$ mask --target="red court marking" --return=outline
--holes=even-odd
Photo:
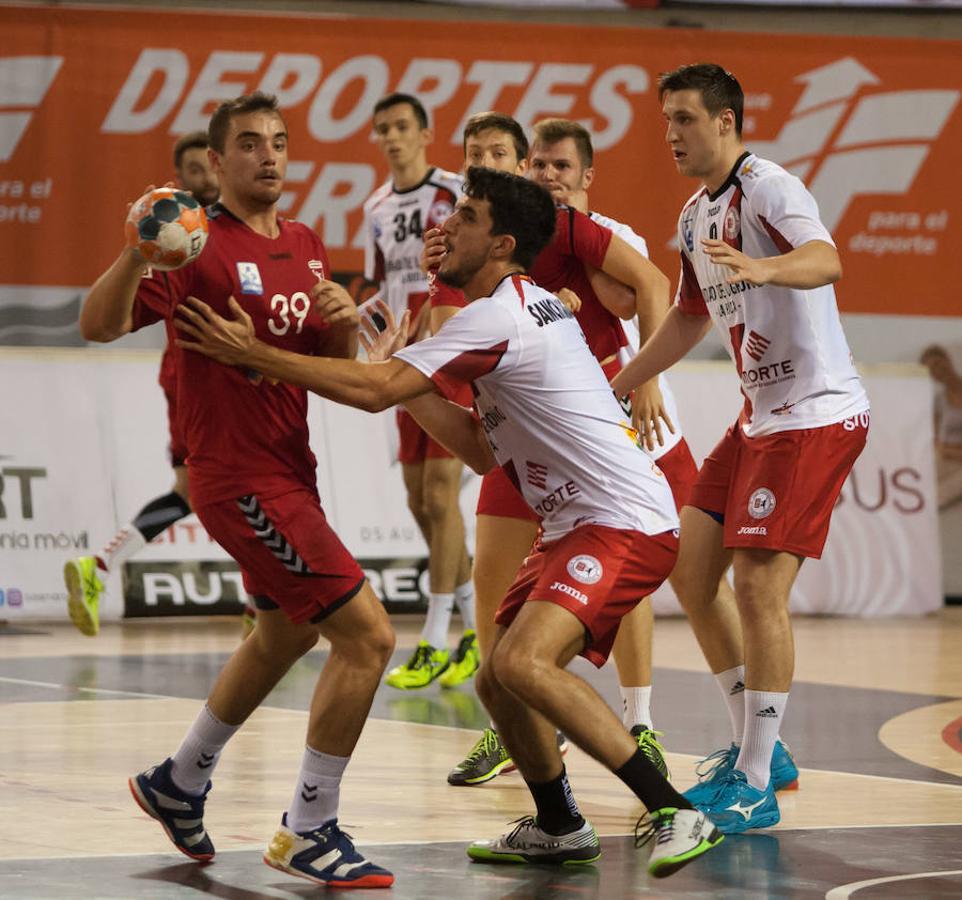
[[[947,725],[942,732],[942,740],[957,752],[962,753],[962,716]]]

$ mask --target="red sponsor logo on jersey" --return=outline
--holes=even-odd
[[[315,259],[308,260],[308,266],[310,270],[317,278],[319,282],[325,280],[325,273],[323,261]]]
[[[745,345],[745,352],[755,360],[759,362],[770,345],[771,341],[753,330],[751,330],[748,335]]]
[[[546,488],[546,483],[548,468],[542,464],[526,461],[527,480],[532,485],[537,488],[542,490]]]

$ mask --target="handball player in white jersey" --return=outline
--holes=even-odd
[[[620,619],[664,580],[675,562],[677,518],[668,482],[643,450],[573,316],[555,296],[531,283],[524,270],[554,234],[557,211],[549,194],[536,183],[502,172],[474,167],[468,170],[465,195],[443,227],[447,251],[438,274],[446,283],[463,290],[469,304],[436,335],[401,349],[383,363],[310,358],[278,350],[255,339],[247,315],[234,303],[235,322],[225,320],[201,302],[194,303],[184,330],[198,342],[187,345],[224,363],[239,364],[359,408],[376,412],[401,402],[433,436],[480,473],[502,464],[543,521],[544,535],[519,572],[498,613],[499,628],[489,663],[479,672],[477,687],[534,799],[536,815],[522,818],[502,837],[469,845],[468,854],[477,861],[591,864],[601,856],[598,835],[577,809],[556,741],[556,728],[618,776],[648,809],[646,835],[655,837],[648,867],[653,876],[667,876],[717,844],[722,836],[657,770],[601,698],[586,682],[564,669],[576,654],[602,666],[614,641]],[[389,328],[368,345],[376,359],[405,341]],[[448,402],[465,383],[472,385],[476,413]]]
[[[739,643],[730,621],[712,608],[719,576],[731,564],[744,649],[742,657],[732,653],[718,679],[745,683],[743,740],[713,755],[702,782],[685,794],[726,833],[774,825],[780,818],[772,769],[794,669],[794,646],[788,608],[789,595],[803,559],[820,557],[828,532],[833,505],[867,437],[870,407],[841,328],[832,284],[842,275],[834,241],[820,220],[815,201],[798,178],[747,151],[741,140],[743,92],[735,77],[716,65],[699,63],[662,75],[659,85],[669,144],[680,173],[700,179],[702,185],[681,211],[678,233],[682,270],[675,304],[661,326],[611,384],[620,395],[667,368],[695,346],[713,325],[719,331],[740,376],[745,403],[740,416],[705,461],[681,518],[683,535],[678,568],[684,578],[704,586],[701,596],[689,591],[682,599],[700,643],[721,653]]]

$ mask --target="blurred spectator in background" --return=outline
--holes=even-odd
[[[957,370],[948,351],[939,345],[933,345],[926,348],[920,356],[920,362],[927,367],[932,378],[940,387],[936,397],[935,410],[935,437],[938,504],[940,509],[950,506],[962,498],[962,377]]]

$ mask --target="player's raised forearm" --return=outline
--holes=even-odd
[[[479,423],[469,411],[433,393],[428,393],[405,403],[405,408],[431,437],[460,459],[478,474],[483,474],[496,466],[497,462]]]
[[[786,254],[768,259],[772,269],[772,276],[769,283],[780,286],[799,289],[812,289],[834,283],[842,277],[842,265],[836,248],[825,242],[817,240],[806,243]]]
[[[357,327],[352,323],[345,325],[334,326],[327,331],[320,351],[322,356],[341,359],[354,359],[358,352],[358,336]]]
[[[669,368],[691,350],[702,338],[710,327],[709,317],[690,316],[683,313],[676,307],[672,307],[655,332],[641,348],[639,352],[611,382],[612,388],[619,397],[627,394],[637,386],[650,380],[661,372]]]
[[[81,336],[87,341],[110,342],[128,333],[131,328],[131,313],[139,284],[146,267],[142,257],[130,248],[124,250],[114,262],[97,280],[88,292],[80,313],[79,324]]]

